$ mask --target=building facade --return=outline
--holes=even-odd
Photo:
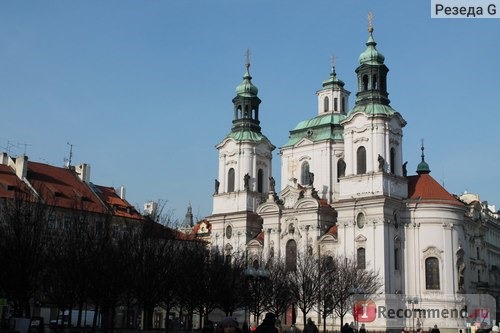
[[[315,256],[336,255],[354,258],[359,267],[379,272],[383,285],[379,302],[390,303],[390,298],[398,297],[405,307],[464,309],[467,294],[491,294],[495,298],[499,296],[498,281],[500,258],[500,221],[494,207],[481,203],[477,195],[452,195],[431,176],[422,145],[421,160],[415,175],[409,175],[403,155],[403,132],[406,122],[401,114],[391,107],[388,97],[388,68],[385,64],[385,57],[377,50],[371,26],[366,47],[359,57],[359,65],[356,69],[357,85],[354,106],[349,108],[350,93],[338,77],[334,67],[316,94],[318,108],[315,116],[301,122],[290,131],[288,141],[280,147],[281,163],[281,189],[276,189],[271,167],[274,145],[262,134],[259,119],[258,89],[252,84],[248,62],[243,80],[236,90],[232,131],[216,146],[219,153],[219,165],[213,198],[213,214],[207,218],[211,226],[211,245],[227,257],[244,257],[248,262],[262,264],[274,257],[285,258],[306,252]],[[472,318],[448,318],[418,318],[416,323],[403,320],[404,325],[426,328],[435,325],[455,329],[464,328]],[[371,327],[383,329],[392,326],[387,319],[381,318],[369,323]],[[490,313],[489,324],[494,320]]]

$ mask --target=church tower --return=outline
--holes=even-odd
[[[393,293],[404,288],[403,273],[400,256],[404,242],[402,228],[400,224],[403,213],[403,200],[407,198],[408,192],[407,181],[403,174],[402,157],[402,129],[407,123],[389,104],[387,88],[387,77],[388,69],[384,62],[385,58],[376,48],[370,14],[369,35],[365,50],[359,57],[359,66],[356,70],[358,85],[355,106],[341,123],[344,127],[345,175],[339,179],[340,191],[339,200],[335,202],[334,206],[338,213],[338,236],[342,241],[342,252],[356,259],[360,268],[366,267],[380,272],[387,293]]]
[[[318,198],[330,203],[338,196],[339,190],[338,178],[345,168],[343,166],[343,130],[340,124],[347,114],[348,108],[348,98],[351,93],[344,88],[344,82],[337,77],[335,69],[332,63],[330,77],[322,83],[322,87],[316,92],[318,107],[317,115],[313,118],[302,121],[291,131],[287,143],[281,147],[282,165],[281,173],[282,177],[282,191],[286,191],[287,187],[296,188],[298,184],[303,187],[312,187]]]
[[[231,132],[216,146],[219,156],[218,177],[215,181],[215,190],[213,196],[213,211],[210,221],[212,225],[212,243],[227,256],[242,252],[247,241],[260,232],[262,225],[261,219],[255,212],[258,205],[267,198],[272,174],[272,151],[276,148],[261,131],[259,116],[259,109],[261,101],[258,96],[258,88],[251,82],[249,54],[247,50],[246,70],[241,84],[236,87],[236,95],[233,99],[233,118]]]

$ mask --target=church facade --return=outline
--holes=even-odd
[[[231,132],[216,146],[219,156],[219,164],[213,199],[213,213],[206,219],[211,226],[210,245],[228,257],[245,257],[248,262],[260,265],[275,257],[284,258],[306,252],[315,256],[338,255],[354,258],[361,269],[369,269],[379,272],[383,285],[379,302],[387,305],[394,298],[400,298],[406,306],[434,309],[464,308],[467,294],[491,294],[495,300],[500,292],[498,279],[500,260],[500,232],[498,212],[474,195],[452,195],[432,177],[422,149],[416,175],[408,175],[403,156],[403,130],[406,124],[402,114],[391,107],[387,92],[388,72],[384,56],[377,50],[371,26],[366,47],[359,57],[359,65],[356,69],[357,85],[354,106],[349,108],[349,92],[332,67],[329,77],[317,92],[317,111],[290,131],[288,141],[278,149],[281,156],[281,188],[277,190],[272,172],[272,154],[276,148],[262,132],[260,126],[258,89],[252,82],[248,60],[242,84],[237,85]],[[420,318],[412,324],[426,329],[435,324],[443,328],[463,328],[471,318]],[[387,319],[379,318],[366,325],[382,329],[391,326]],[[486,321],[493,322],[495,314],[491,313]],[[321,318],[312,316],[318,323]]]

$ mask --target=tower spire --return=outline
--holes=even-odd
[[[424,145],[424,141],[422,138],[421,143],[421,162],[418,164],[416,173],[420,175],[422,174],[426,174],[430,173],[429,165],[425,162]]]

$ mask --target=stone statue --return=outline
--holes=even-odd
[[[270,181],[269,190],[271,192],[275,192],[275,181],[273,177],[269,177],[269,183]]]
[[[338,165],[339,168],[338,173],[339,177],[343,177],[345,176],[346,164],[344,160],[342,159],[340,159]]]
[[[245,190],[249,190],[250,188],[249,182],[250,180],[250,176],[247,172],[244,176],[244,188]]]
[[[385,161],[385,160],[379,153],[378,156],[378,164],[379,162],[378,169],[380,171],[384,171]]]
[[[464,276],[466,267],[464,259],[464,250],[460,246],[456,253],[457,259],[456,264],[458,275],[458,291],[460,292],[464,292]]]
[[[309,184],[307,185],[313,186],[314,180],[314,173],[310,172],[308,174]]]
[[[216,178],[215,180],[215,189],[214,194],[218,194],[219,193],[219,189],[220,183]]]
[[[407,162],[408,164],[407,160],[402,166],[403,170],[403,176],[406,177],[407,175]]]

